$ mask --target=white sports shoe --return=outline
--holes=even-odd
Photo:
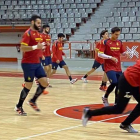
[[[131,125],[122,125],[121,123],[120,128],[129,132],[130,133],[138,133],[138,131],[134,129]]]
[[[85,128],[87,124],[87,123],[89,119],[88,115],[87,114],[89,110],[88,106],[87,108],[86,106],[83,111],[82,119],[82,123]]]
[[[105,98],[103,95],[102,100],[105,107],[109,106],[108,99],[109,98]]]
[[[73,84],[78,81],[77,77],[76,79],[73,79],[69,82],[72,84]]]
[[[82,77],[81,80],[83,80],[84,83],[88,83],[87,78]]]

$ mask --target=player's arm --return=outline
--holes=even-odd
[[[33,46],[23,45],[23,43],[21,43],[20,50],[24,52],[27,52],[32,51],[36,49],[44,49],[45,48],[44,43],[40,43],[40,41],[38,44]]]
[[[121,44],[120,53],[124,56],[130,57],[129,56],[129,54],[124,47],[122,41]]]
[[[36,49],[43,49],[45,44],[43,43],[45,42],[41,43],[39,42],[37,45],[31,46],[28,45],[30,41],[30,35],[27,33],[26,32],[23,36],[21,43],[20,50],[24,52],[27,52],[32,51]]]
[[[98,56],[103,59],[111,59],[113,61],[117,62],[119,61],[115,58],[109,55],[104,54],[104,53],[106,46],[104,43],[104,42],[103,40],[100,44],[100,47],[98,52]]]

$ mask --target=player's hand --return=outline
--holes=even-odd
[[[39,42],[37,45],[37,49],[45,49],[45,42],[41,43]]]
[[[58,60],[55,62],[58,64],[61,62]]]
[[[118,59],[114,57],[113,57],[110,59],[116,63],[118,62]]]
[[[130,58],[130,53],[126,52],[126,54],[125,54],[127,58]]]
[[[50,42],[47,42],[46,45],[49,46],[50,46]]]
[[[66,54],[65,53],[64,57],[67,58]]]
[[[53,56],[53,52],[51,55],[51,59]]]
[[[42,59],[43,60],[45,60],[45,56],[43,54]]]

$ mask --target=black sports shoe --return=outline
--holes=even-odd
[[[20,115],[25,116],[27,116],[27,113],[25,113],[22,107],[17,107],[17,105],[16,105],[14,110]]]
[[[31,100],[28,102],[27,102],[35,111],[40,112],[40,109],[38,108],[36,103],[31,101]]]

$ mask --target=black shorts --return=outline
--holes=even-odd
[[[66,65],[66,64],[64,60],[62,60],[62,62],[61,60],[59,64],[55,62],[52,62],[52,69],[57,70],[58,66],[61,68],[64,68],[62,67]]]
[[[95,60],[93,65],[92,68],[96,70],[97,69],[101,66],[102,66],[102,70],[104,71],[104,64],[101,64]]]
[[[46,77],[45,71],[44,70],[42,66],[41,67],[41,63],[35,64],[24,63],[20,64],[22,65],[23,72],[24,74],[24,78],[25,82],[33,82],[33,81],[35,77],[39,79],[45,77]]]

